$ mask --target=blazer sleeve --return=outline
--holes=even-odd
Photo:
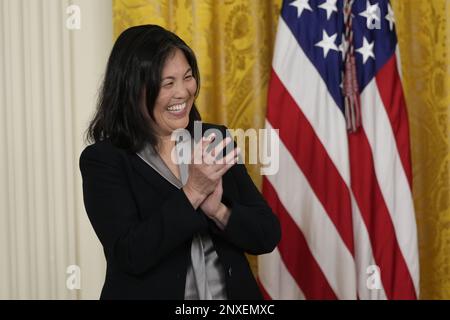
[[[151,215],[151,218],[145,220],[141,219],[138,210],[126,173],[124,161],[118,152],[104,152],[92,146],[85,148],[80,158],[80,166],[83,182],[83,194],[86,211],[96,233],[104,248],[106,259],[114,259],[124,271],[133,274],[141,274],[156,265],[166,256],[182,244],[191,239],[193,234],[207,228],[208,224],[203,215],[195,211],[185,194],[182,190],[174,190],[157,210],[161,211]],[[157,194],[149,194],[148,197],[157,197]]]
[[[251,254],[263,254],[271,252],[279,242],[281,238],[281,230],[279,221],[253,182],[246,169],[245,164],[235,164],[229,171],[237,186],[238,190],[239,198],[233,199],[223,196],[222,202],[232,210],[227,225],[223,231],[215,227],[215,233],[221,234],[223,237],[236,246]]]

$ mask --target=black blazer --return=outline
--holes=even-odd
[[[100,299],[184,299],[187,266],[190,262],[190,248],[193,235],[200,231],[209,231],[220,261],[224,268],[226,276],[226,286],[228,299],[258,299],[262,298],[244,252],[252,254],[264,254],[272,251],[280,240],[280,229],[279,222],[253,183],[243,164],[234,165],[223,177],[223,201],[232,211],[225,231],[220,230],[200,209],[194,210],[184,192],[170,183],[135,154],[116,147],[107,139],[84,148],[80,158],[80,168],[82,173],[84,202],[88,216],[96,233],[102,244],[107,263],[106,277]],[[210,125],[203,124],[203,129],[209,129]],[[224,132],[225,128],[213,126]]]

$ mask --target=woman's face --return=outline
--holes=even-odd
[[[162,71],[160,92],[156,99],[153,112],[155,121],[154,126],[157,135],[162,136],[171,135],[174,130],[182,128],[186,128],[189,122],[189,114],[194,102],[197,87],[197,83],[194,77],[190,66],[188,63],[184,54],[180,49],[176,49],[175,53],[167,58]]]

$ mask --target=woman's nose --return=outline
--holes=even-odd
[[[189,97],[190,93],[187,86],[183,83],[180,83],[176,85],[175,90],[175,98],[185,98]]]

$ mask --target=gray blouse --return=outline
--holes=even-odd
[[[223,300],[227,299],[226,292],[224,270],[220,263],[212,241],[208,233],[200,234],[194,235],[191,245],[191,264],[188,266],[185,287],[185,300]],[[144,149],[137,154],[140,158],[167,180],[175,186],[180,189],[186,184],[188,177],[188,164],[181,162],[179,166],[181,181],[174,175],[151,145],[147,145]],[[181,144],[187,142],[179,142],[176,147]]]

